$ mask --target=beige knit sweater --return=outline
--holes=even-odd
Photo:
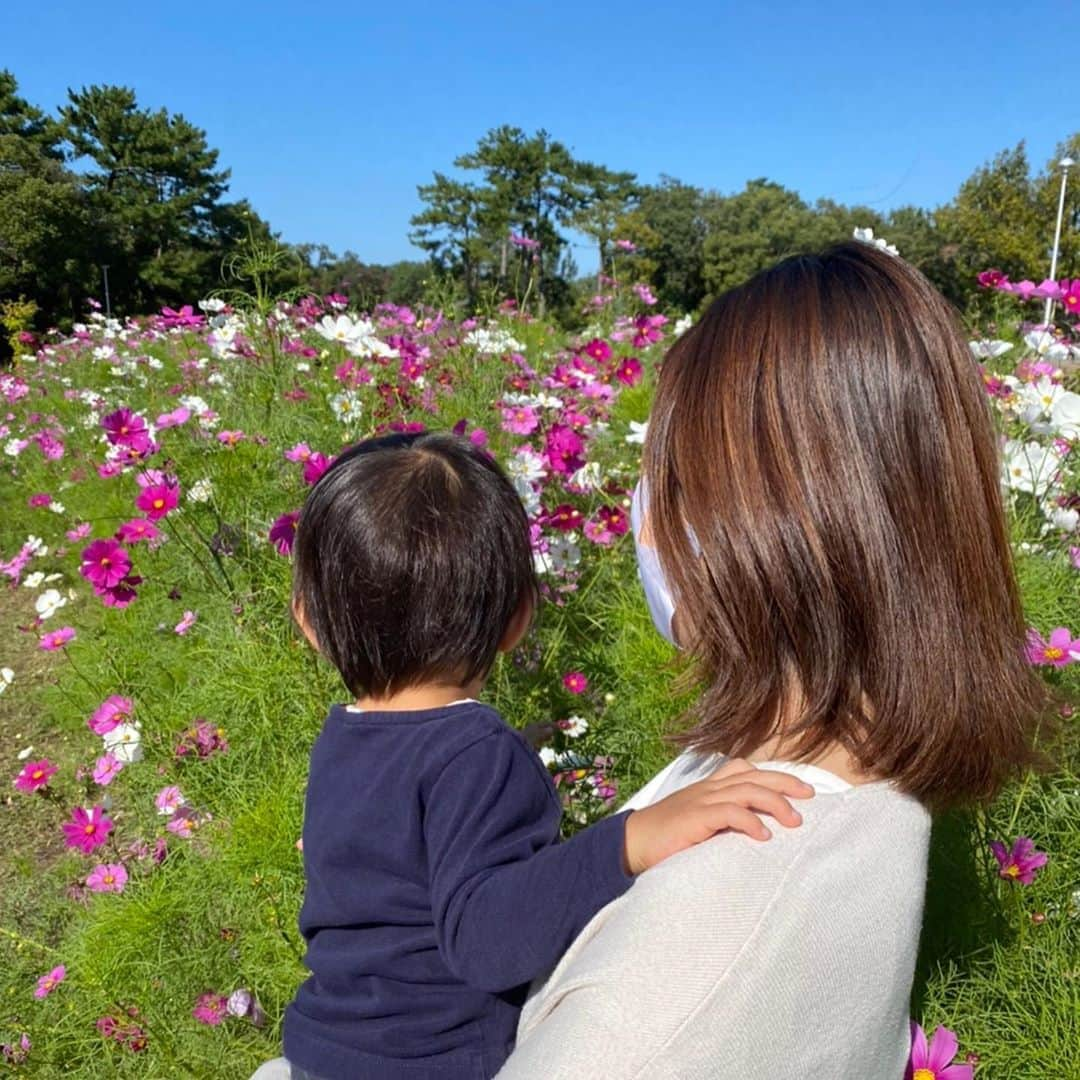
[[[630,891],[597,914],[572,945],[548,980],[533,992],[520,1020],[517,1048],[499,1075],[500,1080],[569,1080],[592,1074],[611,1080],[654,1078],[666,1080],[900,1080],[909,1051],[908,1007],[923,905],[930,819],[921,805],[884,782],[854,787],[819,769],[775,764],[813,783],[819,794],[800,806],[805,824],[791,831],[776,826],[772,840],[761,843],[726,834],[675,856],[641,876]],[[685,755],[638,796],[640,806],[705,773],[717,764]]]

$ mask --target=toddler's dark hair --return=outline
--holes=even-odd
[[[502,638],[521,602],[534,599],[537,590],[526,512],[512,485],[491,456],[465,439],[444,433],[392,434],[366,440],[342,453],[309,493],[298,522],[294,548],[293,599],[324,656],[332,662],[353,694],[381,697],[419,683],[440,682],[461,686],[489,672]]]

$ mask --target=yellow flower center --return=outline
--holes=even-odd
[[[40,769],[32,771],[31,778],[35,780],[40,779],[44,775],[44,771]]]
[[[1050,646],[1045,648],[1045,659],[1052,660],[1060,659],[1064,654],[1064,650],[1058,647]]]
[[[84,834],[90,835],[94,833],[96,828],[94,824],[88,824],[84,826]]]
[[[164,505],[164,501],[162,498],[154,499],[153,505],[155,509],[161,509]]]
[[[914,1071],[913,1076],[913,1080],[936,1080],[936,1072],[926,1068],[921,1068]]]
[[[1019,878],[1020,870],[1019,865],[1012,864],[1004,869],[1003,875],[1013,879]]]
[[[106,884],[112,884],[115,882],[115,878],[113,874],[108,873],[103,876],[103,882]]]

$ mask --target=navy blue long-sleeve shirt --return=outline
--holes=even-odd
[[[533,749],[491,709],[473,701],[427,710],[376,713],[333,706],[312,750],[303,831],[306,890],[300,920],[310,975],[285,1013],[284,1048],[289,1061],[327,1080],[485,1080],[496,1073],[512,1048],[518,1013],[530,980],[549,971],[593,914],[624,891],[632,881],[623,868],[625,814],[606,819],[565,842],[558,842],[561,805],[550,777]]]

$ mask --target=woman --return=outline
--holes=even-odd
[[[1025,634],[1000,497],[995,438],[980,377],[949,307],[918,272],[894,256],[857,243],[821,255],[792,258],[720,298],[665,359],[645,448],[643,488],[648,500],[638,551],[657,627],[684,646],[704,686],[681,756],[630,803],[640,807],[706,774],[725,753],[794,773],[816,786],[800,829],[779,831],[764,845],[726,834],[661,863],[594,918],[525,1008],[515,1051],[499,1077],[556,1080],[598,1068],[606,1078],[901,1077],[909,1051],[908,1006],[922,915],[931,809],[992,797],[1006,779],[1031,761],[1032,729],[1043,706],[1040,684],[1023,658]]]

